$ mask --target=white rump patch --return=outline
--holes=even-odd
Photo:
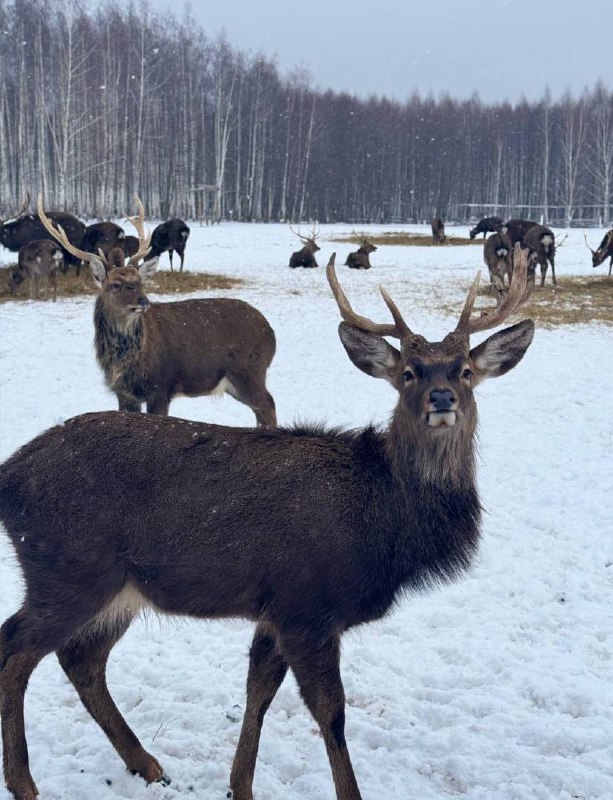
[[[151,602],[144,597],[132,584],[128,583],[123,588],[97,615],[98,623],[111,625],[116,621],[127,617],[132,618],[139,614],[144,608],[153,608]]]
[[[209,396],[211,396],[214,398],[219,398],[229,391],[234,389],[230,381],[225,377],[212,389]]]

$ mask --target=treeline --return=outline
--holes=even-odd
[[[47,206],[96,217],[119,216],[134,210],[133,195],[140,195],[150,216],[210,217],[243,220],[303,220],[363,222],[427,221],[434,213],[448,220],[464,220],[494,213],[504,217],[523,215],[551,222],[591,222],[606,225],[613,217],[613,93],[602,84],[554,102],[546,93],[540,102],[486,105],[476,97],[467,101],[413,95],[404,104],[376,97],[364,100],[345,94],[315,91],[305,75],[282,76],[271,58],[239,52],[225,38],[210,39],[188,14],[180,19],[155,13],[144,0],[135,5],[109,1],[91,8],[75,0],[0,0],[0,208],[6,213],[20,205],[26,192],[44,191]]]

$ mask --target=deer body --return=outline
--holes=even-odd
[[[440,244],[444,243],[445,239],[444,224],[443,220],[439,217],[433,217],[431,221],[431,225],[433,240],[434,244]]]
[[[510,241],[507,236],[501,233],[496,233],[487,238],[484,244],[484,261],[488,268],[490,276],[490,288],[496,288],[495,283],[500,286],[504,286],[505,281],[510,284],[512,272],[512,266],[513,250]]]
[[[63,265],[64,251],[54,241],[46,239],[32,241],[20,248],[18,256],[18,264],[12,275],[9,285],[10,292],[14,293],[19,285],[26,280],[30,280],[30,299],[39,299],[41,285],[45,286],[45,299],[48,299],[50,289],[52,293],[53,302],[57,300],[57,291],[58,273]]]
[[[549,264],[551,265],[553,285],[557,285],[557,281],[555,275],[555,253],[556,249],[554,232],[548,227],[541,225],[533,225],[526,233],[523,239],[523,245],[531,251],[531,257],[534,263],[534,268],[539,263],[541,274],[541,287],[544,286],[547,269]]]
[[[370,269],[371,267],[369,255],[377,250],[377,247],[373,244],[367,241],[365,241],[356,251],[348,254],[345,265],[355,269]]]
[[[469,236],[472,241],[479,233],[483,233],[484,239],[487,232],[500,233],[503,222],[502,218],[495,216],[483,218],[478,222],[476,226],[469,231]]]
[[[611,275],[613,267],[613,229],[610,229],[604,236],[597,250],[591,250],[592,256],[592,266],[595,268],[604,262],[608,258],[610,258],[608,275]]]
[[[509,239],[513,247],[517,242],[522,243],[529,230],[538,224],[532,220],[519,219],[512,219],[504,223],[501,228],[501,232],[505,234]]]
[[[0,466],[0,514],[16,552],[28,590],[23,607],[0,628],[0,688],[5,780],[15,799],[34,800],[38,791],[29,772],[23,708],[27,679],[40,659],[53,650],[86,706],[128,766],[149,781],[165,779],[161,765],[142,746],[113,703],[104,677],[108,654],[142,606],[197,617],[243,617],[257,622],[250,654],[246,710],[230,778],[233,800],[250,800],[261,727],[266,711],[290,667],[306,704],[322,731],[338,800],[361,800],[344,736],[345,703],[340,671],[340,637],[346,629],[384,616],[401,593],[454,579],[468,568],[479,539],[480,506],[474,476],[476,412],[473,388],[482,379],[503,374],[520,362],[534,335],[530,320],[500,331],[470,350],[469,333],[499,324],[514,309],[525,286],[526,262],[516,267],[507,297],[488,318],[469,319],[478,284],[473,286],[457,327],[440,342],[431,343],[410,331],[390,297],[383,293],[396,324],[378,325],[352,311],[336,279],[331,260],[327,275],[343,317],[338,333],[349,357],[364,373],[390,382],[400,394],[389,429],[342,432],[315,428],[239,429],[166,418],[110,412],[84,415],[43,433]],[[401,349],[394,348],[383,336],[399,337]]]
[[[173,252],[176,251],[180,258],[180,271],[183,271],[184,257],[186,244],[190,234],[190,229],[184,221],[178,218],[173,218],[158,225],[153,231],[151,237],[151,248],[149,252],[146,256],[146,259],[151,259],[160,256],[163,252],[168,252],[169,256],[171,271],[173,270]]]

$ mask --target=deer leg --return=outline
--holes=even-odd
[[[544,286],[547,269],[547,264],[546,263],[540,265],[541,277],[541,282],[540,284],[541,288]]]
[[[259,623],[256,629],[251,647],[247,685],[247,702],[238,745],[232,767],[230,782],[233,800],[252,800],[252,785],[261,730],[265,714],[271,703],[287,672],[287,664],[279,649],[275,630],[265,623]]]
[[[167,416],[169,412],[169,406],[170,402],[168,398],[164,397],[156,397],[152,400],[147,402],[146,407],[147,413]]]
[[[340,672],[340,643],[338,638],[329,639],[325,644],[309,642],[308,637],[286,639],[282,636],[281,641],[283,652],[297,680],[303,700],[319,726],[324,739],[336,790],[337,800],[361,800],[361,795],[355,778],[344,735],[345,719],[345,697]]]
[[[134,413],[140,413],[141,409],[141,403],[133,399],[134,398],[118,394],[119,410]]]
[[[174,250],[170,249],[168,251],[170,263],[170,267],[171,271],[175,271],[173,269],[173,251]]]
[[[109,692],[106,680],[106,664],[112,648],[129,627],[132,617],[125,616],[109,625],[96,621],[79,630],[57,653],[60,664],[75,688],[84,706],[103,731],[130,771],[141,776],[149,783],[166,779],[163,770],[158,761],[145,750],[118,710]]]
[[[245,375],[239,375],[233,373],[229,377],[230,383],[226,390],[228,394],[252,409],[256,417],[257,427],[277,427],[277,422],[275,402],[265,386],[264,377],[260,379]]]
[[[552,271],[552,276],[553,284],[557,286],[557,282],[555,274],[554,263],[553,258],[550,262]]]

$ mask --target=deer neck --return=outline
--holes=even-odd
[[[104,372],[110,385],[114,386],[126,372],[134,370],[138,364],[145,341],[145,327],[140,316],[135,317],[128,325],[117,318],[105,308],[104,300],[100,296],[96,303],[94,315],[96,353],[98,361]]]

